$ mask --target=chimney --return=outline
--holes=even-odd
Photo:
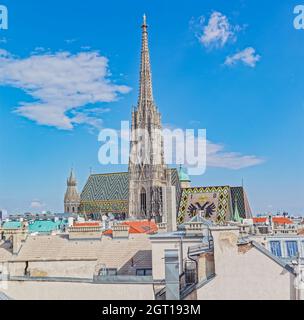
[[[208,229],[204,224],[203,222],[186,222],[185,225],[186,236],[200,236],[200,237],[204,236],[208,236]]]
[[[112,228],[112,235],[113,239],[127,239],[129,236],[129,226],[127,225],[117,224],[119,225],[114,225]]]
[[[166,300],[180,300],[180,294],[179,267],[179,263],[178,250],[174,249],[166,249],[165,252],[165,272],[166,294]]]
[[[220,275],[225,274],[227,269],[226,267],[228,261],[232,261],[238,254],[238,245],[239,231],[239,227],[233,226],[217,226],[213,227],[210,227],[211,237],[212,235],[213,241],[214,252],[215,274]]]
[[[73,227],[74,222],[74,218],[71,216],[69,217],[68,218],[68,227]]]
[[[72,240],[101,240],[102,228],[100,223],[91,223],[93,224],[87,223],[80,223],[68,228],[69,239]]]

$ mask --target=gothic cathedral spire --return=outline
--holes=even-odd
[[[140,86],[139,91],[138,108],[147,108],[149,104],[153,104],[152,78],[150,62],[150,58],[148,42],[148,26],[146,22],[146,15],[143,16],[142,33],[142,43],[141,54],[140,77]]]
[[[148,26],[146,21],[146,17],[144,14],[142,26],[142,42],[141,51],[140,74],[139,95],[137,108],[132,111],[132,120],[129,169],[129,217],[138,218],[154,218],[160,221],[162,213],[162,187],[167,186],[170,179],[170,172],[164,162],[164,154],[163,139],[161,133],[162,126],[161,123],[161,116],[154,103],[152,87],[152,76],[148,40]]]

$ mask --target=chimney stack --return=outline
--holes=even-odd
[[[124,239],[129,238],[129,226],[127,225],[117,224],[119,225],[114,225],[112,228],[113,233],[112,234],[113,239]]]
[[[180,300],[180,291],[179,270],[179,263],[178,250],[174,249],[166,249],[165,252],[165,272],[166,294],[166,300]]]

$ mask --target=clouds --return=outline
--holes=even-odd
[[[33,98],[33,102],[22,102],[16,107],[15,112],[42,125],[54,126],[59,129],[70,130],[77,124],[88,124],[95,127],[101,127],[102,120],[95,116],[96,104],[112,102],[118,99],[120,95],[128,93],[131,89],[124,85],[118,85],[109,79],[108,59],[100,55],[98,51],[82,52],[75,54],[68,52],[47,53],[33,54],[26,58],[21,58],[15,57],[3,49],[0,49],[0,85],[7,85],[21,89]],[[92,110],[86,106],[93,105]]]
[[[240,26],[232,26],[229,22],[226,16],[219,12],[213,12],[210,17],[207,24],[205,26],[205,18],[200,16],[200,24],[203,29],[199,37],[199,41],[206,47],[210,48],[215,47],[215,48],[222,47],[227,43],[229,39],[235,39],[235,34],[239,27]]]
[[[41,200],[36,199],[34,200],[30,203],[30,208],[35,209],[41,209],[45,207],[45,204],[40,201]]]
[[[240,152],[236,152],[226,151],[225,145],[220,143],[215,143],[207,139],[206,142],[206,148],[205,152],[206,156],[206,168],[221,168],[233,170],[237,170],[258,165],[259,165],[265,162],[264,158],[254,155],[247,155]],[[186,152],[190,154],[197,154],[198,151],[197,146],[201,143],[198,139],[194,130],[193,134],[194,138],[193,144],[185,145],[185,137],[180,139],[175,139],[176,148],[172,148],[177,154],[186,148]],[[164,128],[171,131],[176,133],[178,130],[185,134],[184,130],[180,128],[176,128],[173,124],[165,124]],[[166,152],[171,152],[171,148],[168,146],[166,146],[166,139],[164,139],[165,143],[165,156],[167,161],[169,156],[171,155]],[[187,165],[186,161],[179,160],[177,156],[174,156],[169,159],[175,159],[182,162],[182,164]],[[126,152],[128,153],[129,148]],[[172,164],[177,164],[175,163],[169,163]]]
[[[226,58],[225,65],[232,66],[230,65],[235,65],[236,63],[241,62],[245,65],[246,65],[250,67],[255,67],[257,62],[261,59],[260,55],[256,54],[255,48],[249,47],[231,56],[229,56]]]
[[[229,43],[235,43],[237,40],[237,33],[245,28],[238,25],[232,25],[227,16],[220,12],[214,11],[207,20],[204,16],[200,17],[195,29],[199,28],[196,34],[199,41],[204,47],[210,50],[213,49],[220,49]],[[260,55],[256,54],[256,50],[252,47],[248,47],[232,55],[227,56],[225,60],[224,65],[228,66],[232,66],[237,64],[237,62],[242,62],[246,66],[254,68],[257,62],[261,59]]]
[[[231,169],[236,170],[261,164],[264,162],[264,159],[254,155],[244,155],[240,153],[236,152],[226,152],[224,147],[222,144],[218,144],[207,141],[207,167],[211,167]]]

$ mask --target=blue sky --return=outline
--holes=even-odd
[[[304,186],[303,118],[304,114],[304,30],[295,30],[293,26],[293,8],[302,0],[292,1],[225,0],[151,1],[44,0],[10,1],[0,0],[9,9],[9,29],[0,31],[0,207],[15,212],[50,210],[62,212],[66,178],[72,165],[75,169],[81,190],[92,167],[93,173],[126,170],[123,166],[103,166],[98,163],[97,155],[100,144],[97,140],[97,127],[119,128],[121,120],[129,120],[131,108],[137,102],[140,43],[140,26],[143,12],[148,16],[150,50],[152,63],[154,96],[165,125],[183,128],[206,128],[211,150],[208,169],[204,175],[193,177],[193,185],[240,185],[243,178],[254,213],[285,211],[295,214],[304,214],[303,196]]]

